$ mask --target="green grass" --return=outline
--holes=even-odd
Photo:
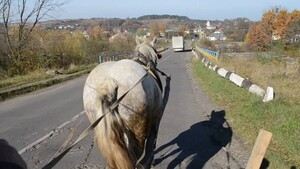
[[[66,70],[60,70],[60,72],[64,74],[61,76],[56,76],[54,77],[45,73],[45,71],[41,70],[35,71],[23,76],[16,76],[12,78],[2,79],[0,81],[0,101],[15,97],[15,96],[27,93],[43,88],[57,84],[65,81],[70,80],[88,73],[90,71],[98,64],[92,64],[90,65],[76,66],[74,65],[70,66],[70,68]]]
[[[1,79],[0,82],[0,90],[4,90],[8,88],[14,87],[29,83],[38,81],[47,79],[51,77],[51,76],[46,74],[45,71],[39,70],[32,72],[26,75],[20,75],[10,78]]]
[[[83,65],[79,66],[71,64],[69,68],[70,69],[62,70],[60,71],[64,74],[70,74],[85,70],[90,70],[94,68],[94,67],[98,65],[98,63],[93,63],[95,64]]]
[[[14,77],[2,79],[0,79],[0,91],[3,90],[10,88],[19,86],[30,83],[48,79],[52,78],[53,76],[46,74],[46,71],[44,70],[36,70],[36,71],[29,73],[25,75],[19,75]],[[60,70],[58,71],[62,73],[65,75],[74,73],[85,70],[91,70],[94,66],[95,68],[96,64],[93,64],[89,65],[85,65],[79,66],[71,65],[69,69],[64,70]]]
[[[300,104],[280,98],[267,103],[263,103],[261,98],[253,94],[249,93],[246,89],[240,88],[228,80],[223,78],[216,73],[208,69],[198,60],[193,62],[193,74],[199,82],[204,90],[215,104],[219,105],[225,108],[227,113],[225,118],[230,122],[235,131],[247,144],[250,152],[260,129],[263,129],[272,132],[273,136],[265,157],[271,163],[269,168],[280,169],[289,169],[293,166],[300,167]]]

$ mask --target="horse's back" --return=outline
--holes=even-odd
[[[97,90],[98,86],[102,84],[109,79],[113,79],[116,83],[118,87],[117,92],[118,98],[127,91],[148,72],[143,66],[136,62],[128,59],[112,62],[106,62],[99,65],[93,69],[87,79],[86,84],[84,88],[84,103],[85,107],[94,106],[99,98]],[[119,106],[119,112],[123,117],[124,119],[129,120],[133,114],[150,114],[156,115],[160,114],[160,110],[162,106],[162,98],[160,89],[158,85],[152,76],[149,73],[148,76],[139,84],[130,90],[130,91],[126,96],[120,103],[124,106]]]
[[[146,70],[138,63],[132,60],[127,59],[123,59],[123,60],[109,62],[105,62],[101,64],[100,64],[92,70],[91,74],[96,73],[99,75],[103,75],[101,74],[108,76],[118,79],[130,78],[138,78],[146,73]]]
[[[116,80],[119,85],[119,90],[126,90],[132,86],[139,80],[147,73],[147,71],[144,66],[132,60],[124,59],[123,60],[111,62],[107,62],[100,64],[92,70],[87,80],[87,82],[96,83],[101,83],[102,78],[112,78]],[[149,74],[143,82],[141,82],[145,89],[146,88],[151,87],[155,88],[159,87],[156,83],[152,83],[155,82],[154,78]]]

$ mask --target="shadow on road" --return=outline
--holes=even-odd
[[[212,111],[210,115],[210,119],[206,121],[199,122],[194,124],[187,130],[178,135],[178,136],[168,143],[158,148],[155,152],[156,154],[164,150],[167,151],[162,155],[158,158],[154,160],[154,166],[160,163],[164,160],[171,156],[176,156],[168,165],[168,169],[174,168],[177,166],[189,169],[202,168],[208,160],[212,157],[223,147],[231,143],[232,132],[231,128],[227,122],[225,118],[225,111],[224,110],[220,111]]]

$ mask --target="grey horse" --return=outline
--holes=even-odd
[[[154,69],[150,70],[146,68],[149,63],[156,68],[157,61],[161,56],[154,48],[156,41],[155,37],[151,42],[141,42],[137,38],[136,57],[138,59],[133,60],[125,59],[117,61],[107,62],[100,64],[92,70],[87,79],[84,89],[83,96],[84,108],[90,122],[92,123],[106,112],[110,111],[95,128],[95,132],[96,142],[100,150],[106,161],[109,168],[114,169],[150,168],[153,156],[159,124],[163,114],[164,107],[161,84],[158,76]],[[146,75],[143,81],[130,90],[117,107],[111,110],[110,106],[137,82],[141,78]]]

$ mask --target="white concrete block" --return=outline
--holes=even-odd
[[[242,84],[243,80],[245,79],[240,76],[234,73],[231,73],[230,77],[229,75],[229,80],[231,81],[240,87],[242,86]]]
[[[207,68],[209,66],[209,62],[206,62],[204,63]]]
[[[255,84],[251,85],[251,87],[249,88],[249,92],[256,94],[262,97],[265,95],[265,90]]]
[[[219,75],[225,78],[226,75],[228,71],[226,69],[222,68],[220,68],[217,72]]]
[[[273,87],[267,87],[266,93],[263,99],[263,102],[268,102],[273,100],[274,98],[274,92]]]
[[[217,66],[216,64],[213,68],[214,71],[216,71]]]

